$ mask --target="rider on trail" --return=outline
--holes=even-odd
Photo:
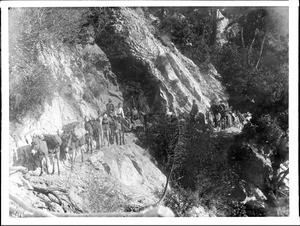
[[[196,101],[194,98],[192,108],[190,113],[191,121],[191,122],[195,122],[195,116],[198,114],[199,110],[197,103],[196,105]]]
[[[138,119],[139,118],[138,115],[138,111],[136,107],[135,106],[132,110],[132,119],[131,120],[133,121]]]

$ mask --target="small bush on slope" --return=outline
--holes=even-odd
[[[48,98],[52,96],[54,84],[51,82],[51,78],[49,78],[49,71],[42,65],[35,65],[29,73],[24,73],[22,76],[20,82],[16,86],[14,90],[10,92],[9,98],[10,104],[9,103],[10,111],[10,120],[13,121],[18,120],[24,116],[30,111],[34,110],[36,112],[41,113],[41,107],[43,106],[43,102]]]
[[[109,180],[102,176],[98,176],[96,175],[100,173],[98,171],[94,171],[96,172],[91,173],[89,178],[87,178],[88,192],[87,198],[90,208],[93,213],[106,212],[114,212],[123,211],[123,210],[128,203],[126,200],[122,200],[121,198],[121,194],[117,190],[115,186]]]

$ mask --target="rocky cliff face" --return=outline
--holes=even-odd
[[[204,112],[213,98],[226,99],[224,90],[219,81],[214,77],[218,75],[212,64],[206,73],[200,72],[199,68],[189,59],[182,55],[171,42],[166,43],[156,38],[154,34],[154,29],[150,23],[150,19],[145,18],[142,11],[137,9],[121,8],[115,15],[114,23],[108,27],[101,37],[90,37],[91,41],[84,45],[68,46],[62,43],[39,43],[37,57],[41,63],[47,67],[50,72],[49,76],[53,80],[54,88],[53,97],[46,101],[41,109],[37,109],[40,115],[29,114],[23,118],[22,123],[10,123],[10,129],[11,141],[18,147],[27,145],[25,138],[26,134],[31,134],[37,131],[49,133],[55,133],[68,123],[80,120],[85,116],[96,117],[99,111],[103,111],[109,97],[114,103],[123,102],[125,108],[129,105],[130,97],[134,96],[140,108],[147,111],[151,109],[165,111],[169,109],[177,113],[190,111],[192,100],[196,98],[200,111]]]
[[[190,111],[192,100],[196,100],[202,113],[209,106],[212,99],[227,99],[224,90],[219,81],[214,77],[219,75],[211,64],[208,71],[204,73],[189,59],[180,53],[172,43],[157,38],[148,18],[144,16],[142,11],[136,9],[122,8],[115,14],[114,21],[105,31],[101,37],[90,37],[90,41],[85,44],[67,45],[60,42],[38,43],[37,60],[48,69],[53,86],[53,96],[48,98],[42,106],[36,110],[36,114],[29,113],[19,122],[10,122],[10,165],[20,165],[25,166],[34,174],[39,159],[31,159],[29,152],[30,136],[35,133],[47,133],[54,134],[70,123],[83,120],[84,116],[96,118],[99,111],[103,111],[109,97],[116,104],[120,102],[124,104],[125,109],[129,105],[130,97],[134,96],[138,103],[140,108],[146,111],[165,111],[169,109],[177,113]],[[165,177],[148,158],[143,149],[132,143],[121,148],[102,151],[85,159],[89,165],[80,165],[77,171],[83,171],[77,176],[85,178],[91,169],[98,175],[106,175],[109,179],[108,185],[112,187],[114,183],[121,186],[124,202],[126,194],[131,194],[131,200],[145,204],[149,204],[158,198],[153,194],[161,191],[165,181]],[[20,191],[20,181],[16,178],[16,182],[12,182],[12,190],[16,196],[27,195]],[[80,196],[78,192],[85,189],[76,184],[75,197]],[[142,194],[148,200],[136,199],[132,197]],[[70,172],[64,168],[64,179],[69,177]],[[81,210],[90,208],[84,204],[79,204]],[[32,182],[45,185],[48,176],[44,181]],[[58,207],[58,211],[71,210]],[[76,177],[75,173],[71,173],[72,179]],[[128,139],[133,142],[134,137]],[[83,202],[80,197],[78,203]],[[27,197],[32,196],[30,191]]]
[[[96,42],[106,53],[112,64],[112,68],[121,84],[125,86],[127,81],[133,81],[139,84],[146,101],[141,103],[142,108],[147,105],[151,108],[165,111],[168,108],[178,113],[189,111],[191,108],[192,100],[195,99],[203,113],[210,104],[211,99],[226,99],[224,90],[219,81],[214,77],[218,75],[212,64],[208,71],[204,73],[189,59],[180,53],[172,42],[156,38],[154,27],[151,26],[151,21],[145,17],[142,11],[138,9],[121,8],[115,15],[115,22],[109,27],[101,38],[96,38]],[[125,101],[130,94],[125,91],[124,93]]]
[[[49,100],[44,103],[44,106],[37,110],[40,115],[29,114],[22,119],[22,124],[14,123],[10,123],[10,132],[11,136],[19,146],[26,145],[25,138],[27,134],[31,134],[39,132],[50,133],[56,133],[58,129],[60,132],[63,126],[74,121],[82,120],[84,116],[96,117],[99,109],[104,109],[105,103],[109,96],[115,103],[122,100],[122,93],[118,90],[115,76],[110,69],[110,64],[104,52],[96,45],[89,44],[85,46],[79,45],[71,47],[56,43],[45,45],[40,43],[38,59],[52,72],[49,76],[53,81],[55,87],[53,95]]]
[[[136,144],[133,134],[126,134],[127,145],[107,147],[93,153],[84,155],[84,162],[81,162],[81,155],[76,159],[74,171],[71,171],[68,162],[62,161],[61,167],[63,171],[59,177],[56,173],[52,175],[37,176],[40,172],[38,167],[38,159],[34,158],[28,153],[29,149],[24,148],[21,162],[10,169],[10,194],[25,202],[27,205],[42,209],[63,213],[68,212],[82,213],[83,212],[101,212],[124,211],[125,207],[129,208],[133,206],[143,207],[157,202],[166,182],[166,178],[152,161],[148,152]]]

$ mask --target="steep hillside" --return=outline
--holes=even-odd
[[[77,163],[72,173],[64,155],[60,157],[63,163],[61,176],[49,175],[38,177],[40,171],[38,156],[31,156],[31,138],[33,134],[61,134],[69,124],[83,121],[84,117],[95,118],[105,110],[106,104],[110,98],[114,104],[123,103],[125,110],[132,96],[137,102],[139,108],[147,113],[151,111],[162,112],[169,110],[179,113],[190,111],[192,100],[196,98],[200,111],[204,112],[213,98],[227,99],[219,81],[214,77],[218,75],[212,64],[209,72],[203,74],[192,61],[180,53],[171,42],[167,43],[155,36],[155,29],[139,9],[120,8],[111,14],[113,20],[98,37],[94,32],[87,32],[85,42],[68,42],[50,35],[52,31],[39,22],[48,22],[49,18],[41,18],[34,25],[32,17],[37,11],[22,8],[10,11],[11,24],[10,29],[11,42],[10,57],[10,145],[9,149],[10,155],[11,176],[10,190],[11,194],[22,199],[32,206],[52,211],[67,212],[119,211],[130,205],[143,206],[153,204],[158,198],[165,185],[165,177],[152,161],[148,152],[137,145],[133,134],[128,134],[126,138],[128,143],[124,146],[114,146],[101,149],[92,154],[85,155],[83,163]],[[95,194],[102,196],[108,206],[98,203]],[[112,196],[117,200],[108,204]],[[88,25],[91,30],[96,29],[93,25]]]
[[[160,169],[169,174],[169,186],[163,204],[171,208],[177,216],[289,216],[289,109],[288,96],[289,54],[289,35],[282,31],[282,24],[288,25],[286,18],[288,7],[276,10],[266,7],[169,7],[118,8],[102,7],[59,8],[9,8],[9,93],[10,215],[20,217],[19,206],[46,209],[56,216],[63,213],[83,213],[123,211],[137,211],[158,201],[166,183],[166,177]],[[85,146],[83,161],[79,155],[72,171],[68,157],[67,151],[89,140],[89,134],[96,134],[83,125],[86,119],[95,119],[104,114],[107,102],[111,99],[115,107],[120,104],[133,125],[139,124],[144,129],[126,129],[126,145],[95,146],[97,141],[91,142],[95,152],[88,154]],[[46,162],[41,153],[33,155],[33,135],[59,135],[64,143],[60,147],[61,175],[38,175],[45,168]],[[203,114],[189,115],[194,99]],[[141,122],[134,121],[130,111],[136,105]],[[52,144],[48,139],[48,144],[41,142],[47,158],[47,148]],[[74,131],[69,133],[75,127],[82,132],[79,140]],[[51,172],[55,168],[52,162],[49,167]],[[20,206],[15,204],[19,202],[16,198],[23,200]]]
[[[104,111],[108,98],[111,98],[115,105],[119,102],[123,103],[125,110],[128,105],[132,95],[141,109],[147,112],[152,110],[165,112],[169,109],[177,113],[190,111],[192,100],[196,99],[201,111],[204,112],[213,98],[226,99],[221,83],[214,77],[218,74],[211,64],[210,71],[204,75],[192,61],[181,54],[171,42],[165,43],[155,37],[154,30],[149,20],[145,18],[142,11],[138,9],[120,8],[112,13],[113,21],[105,27],[105,31],[98,37],[94,34],[88,34],[87,41],[83,44],[65,44],[57,40],[51,39],[46,42],[36,42],[35,46],[37,54],[31,63],[45,68],[41,77],[45,76],[45,81],[35,82],[38,90],[37,94],[24,92],[20,87],[22,79],[21,72],[17,66],[21,67],[25,64],[22,60],[23,55],[12,50],[11,65],[16,65],[11,70],[10,85],[11,115],[16,114],[20,109],[24,109],[23,103],[28,101],[27,105],[38,105],[34,108],[24,113],[20,120],[11,120],[10,127],[10,140],[17,147],[27,145],[25,137],[31,134],[40,132],[49,133],[55,133],[62,130],[63,126],[69,123],[82,120],[84,116],[96,117],[99,112]],[[32,97],[47,95],[44,100],[39,104]],[[25,10],[19,9],[18,19],[25,15]],[[24,101],[25,94],[32,98]],[[28,49],[22,49],[23,54]],[[12,29],[11,34],[17,33]],[[28,86],[33,87],[31,81]]]
[[[61,131],[63,126],[69,123],[83,119],[84,116],[87,116],[96,118],[100,109],[103,110],[109,96],[115,103],[122,101],[122,93],[118,90],[114,75],[110,70],[110,63],[101,49],[96,45],[79,45],[71,47],[57,44],[47,45],[40,44],[41,49],[38,56],[39,61],[49,69],[50,74],[47,75],[53,84],[53,94],[34,112],[30,112],[23,118],[21,123],[12,122],[10,126],[10,133],[16,142],[20,142],[17,146],[25,145],[25,135],[38,131],[46,133],[56,133],[57,129]],[[97,65],[103,65],[98,69]]]
[[[62,161],[61,165],[62,171],[61,175],[48,175],[38,176],[40,170],[37,159],[35,159],[28,153],[27,155],[23,154],[17,165],[21,165],[12,167],[10,171],[10,194],[16,197],[24,202],[28,205],[36,208],[63,213],[81,213],[104,212],[125,211],[131,207],[144,207],[153,204],[158,201],[166,183],[165,177],[153,162],[151,162],[149,153],[139,146],[135,144],[136,140],[132,134],[127,134],[125,139],[128,144],[121,146],[104,147],[94,153],[84,154],[84,162],[81,162],[81,155],[76,160],[74,170],[71,171],[69,161]],[[16,207],[12,201],[12,209]]]
[[[118,77],[118,80],[123,88],[124,101],[128,100],[133,93],[130,92],[130,81],[138,83],[141,91],[137,94],[139,97],[141,108],[144,109],[148,105],[150,109],[165,111],[169,108],[177,113],[189,111],[191,107],[192,99],[196,100],[202,112],[210,105],[210,101],[214,98],[219,99],[226,99],[224,91],[220,83],[215,77],[218,75],[212,64],[206,73],[201,73],[198,67],[189,59],[180,53],[173,43],[156,35],[155,29],[151,24],[151,19],[146,17],[141,9],[121,8],[114,13],[113,24],[107,28],[101,35],[101,37],[96,37],[95,41],[106,53],[112,64],[112,69]]]

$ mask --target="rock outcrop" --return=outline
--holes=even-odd
[[[10,172],[10,194],[24,201],[29,205],[37,208],[61,213],[68,212],[82,213],[99,212],[124,211],[124,207],[135,206],[145,206],[152,205],[158,201],[166,183],[166,178],[151,160],[149,153],[133,142],[135,139],[132,134],[126,134],[126,145],[118,146],[105,147],[91,154],[84,154],[84,163],[81,163],[81,158],[77,158],[75,164],[74,171],[71,171],[69,164],[63,165],[64,169],[59,177],[57,174],[51,175],[38,176],[40,169],[20,166],[12,166]],[[22,161],[20,165],[24,165]]]
[[[96,42],[106,53],[112,64],[113,71],[117,74],[122,85],[131,80],[140,84],[146,98],[146,103],[140,103],[141,105],[146,104],[151,108],[155,108],[159,110],[165,111],[169,108],[177,113],[189,111],[191,108],[192,100],[195,99],[203,113],[209,105],[212,99],[227,99],[224,90],[220,83],[216,78],[217,73],[212,64],[207,72],[201,72],[197,66],[189,59],[180,53],[173,43],[160,40],[155,37],[155,28],[151,26],[149,21],[145,17],[140,9],[121,8],[115,15],[115,21],[105,32],[102,37],[96,38]],[[125,92],[124,94],[125,100],[131,95]]]
[[[114,147],[110,149],[105,149],[87,157],[85,163],[77,166],[76,171],[63,170],[61,178],[48,175],[43,178],[37,179],[39,159],[30,154],[31,135],[42,133],[52,134],[61,133],[64,127],[71,123],[82,121],[85,116],[96,118],[99,112],[103,112],[109,97],[115,105],[120,102],[124,104],[124,108],[128,107],[132,94],[137,101],[141,109],[147,112],[151,109],[164,112],[170,110],[179,113],[190,111],[193,98],[197,101],[200,111],[205,112],[212,99],[227,99],[224,90],[217,78],[218,74],[212,64],[205,74],[191,60],[186,57],[170,42],[165,42],[155,37],[155,30],[140,9],[120,8],[115,15],[113,23],[98,37],[90,37],[88,43],[82,44],[66,44],[62,42],[52,40],[37,44],[37,57],[38,63],[44,66],[49,73],[47,77],[51,83],[52,96],[46,99],[44,103],[32,112],[28,112],[20,121],[10,122],[10,148],[10,166],[25,166],[31,173],[16,174],[16,178],[26,177],[33,187],[40,189],[49,189],[49,184],[62,187],[68,193],[62,192],[65,198],[60,197],[61,202],[52,197],[56,201],[49,204],[51,195],[38,197],[34,195],[30,186],[24,187],[24,181],[18,179],[12,180],[11,192],[20,197],[39,208],[51,209],[59,212],[68,211],[78,212],[92,211],[90,203],[85,203],[83,196],[90,200],[94,191],[89,190],[86,184],[93,185],[93,179],[103,186],[103,190],[114,188],[114,195],[125,203],[131,202],[145,205],[152,204],[157,198],[156,193],[160,193],[165,183],[165,177],[150,160],[150,156],[141,148],[132,142],[134,138],[130,138],[131,143],[122,147]],[[68,208],[70,201],[63,203],[68,196],[74,203]],[[84,184],[85,179],[92,179]],[[91,173],[96,178],[90,178]]]
[[[129,106],[130,99],[133,95],[140,108],[146,112],[151,109],[164,112],[171,110],[177,113],[190,111],[193,98],[197,100],[200,111],[204,112],[212,99],[227,99],[223,88],[216,78],[218,74],[212,64],[206,73],[201,72],[197,66],[189,59],[180,53],[171,42],[165,43],[155,37],[155,30],[140,9],[120,8],[115,12],[115,21],[98,37],[90,37],[91,41],[85,44],[68,45],[58,42],[38,43],[38,53],[37,58],[39,62],[49,69],[49,78],[53,84],[53,96],[48,98],[40,108],[36,110],[36,114],[29,113],[19,122],[10,122],[10,131],[11,141],[18,148],[28,145],[25,138],[34,133],[55,133],[62,130],[63,126],[69,123],[82,120],[84,116],[96,117],[99,111],[103,111],[109,97],[115,105],[119,102],[124,103],[124,109]]]
[[[226,38],[227,32],[227,25],[229,24],[229,20],[225,17],[223,15],[219,9],[218,8],[216,14],[217,24],[217,33],[216,37],[217,41],[218,42],[222,45],[226,43],[227,43],[227,36]]]

